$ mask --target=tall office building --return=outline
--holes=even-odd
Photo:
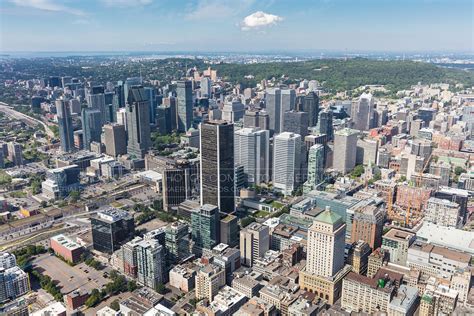
[[[249,225],[240,231],[240,244],[241,262],[243,265],[251,267],[254,264],[255,260],[263,256],[270,248],[270,242],[269,227],[265,225],[258,223],[254,222]]]
[[[209,121],[204,123],[200,124],[200,179],[201,205],[208,204],[216,205],[222,213],[229,213],[233,212],[235,207],[234,203],[234,125],[221,121]]]
[[[163,206],[166,211],[171,211],[172,208],[177,206],[181,203],[188,199],[190,199],[197,195],[194,189],[198,171],[197,168],[197,164],[192,163],[187,160],[178,160],[174,165],[166,168],[162,171],[163,181],[162,180],[163,188],[162,192],[163,196]]]
[[[254,184],[267,183],[270,179],[269,168],[270,157],[269,144],[269,130],[260,130],[253,128],[244,128],[234,132],[234,164],[243,166],[247,184]]]
[[[57,116],[59,133],[61,150],[64,152],[68,152],[72,151],[74,147],[73,132],[73,128],[71,114],[69,107],[69,102],[65,100],[57,100],[56,103]]]
[[[82,122],[83,140],[83,148],[90,150],[90,144],[93,142],[101,142],[102,125],[103,126],[100,110],[92,108],[83,108],[81,115]]]
[[[211,84],[212,82],[210,77],[204,76],[203,76],[200,81],[200,85],[201,97],[210,97],[211,95]]]
[[[111,156],[116,157],[127,153],[126,138],[126,133],[124,125],[114,123],[110,124],[106,124],[104,127],[106,153]]]
[[[316,131],[320,134],[326,134],[328,140],[332,140],[334,136],[333,119],[333,114],[332,110],[328,109],[329,110],[320,111],[318,115],[318,121],[316,127]]]
[[[265,94],[266,106],[266,111],[269,116],[269,128],[272,135],[281,133],[283,131],[284,123],[284,116],[286,111],[294,110],[295,106],[296,98],[296,94],[295,90],[291,89],[285,89],[274,88],[270,89],[267,89]]]
[[[301,151],[302,141],[300,135],[292,133],[285,132],[275,136],[274,140],[273,169],[273,187],[281,191],[286,195],[290,195],[297,187],[301,180]]]
[[[288,111],[284,113],[284,121],[283,128],[282,132],[288,132],[298,134],[303,138],[308,135],[308,128],[309,124],[308,117],[308,113],[304,112],[299,112],[292,110],[293,111]]]
[[[363,131],[369,130],[373,126],[374,108],[374,100],[371,94],[363,93],[359,98],[359,100],[353,103],[352,114],[352,118],[354,122],[354,128],[358,130]]]
[[[192,81],[178,81],[177,84],[177,128],[179,132],[185,132],[192,127],[193,115],[193,98]]]
[[[353,130],[348,128],[344,128],[335,132],[334,149],[334,155],[333,168],[343,174],[350,172],[355,166],[356,162],[357,142],[359,133],[357,130]]]
[[[317,125],[319,113],[319,98],[316,92],[312,91],[305,96],[304,97],[302,101],[301,108],[298,110],[308,113],[308,126],[313,127]]]
[[[94,249],[105,253],[111,254],[120,248],[121,244],[131,238],[134,234],[134,218],[127,212],[112,208],[110,208],[99,212],[98,211],[97,216],[91,218],[93,246]]]
[[[123,102],[124,102],[123,106],[126,106],[128,99],[129,91],[132,86],[137,86],[142,85],[142,78],[140,77],[129,77],[131,78],[127,78],[123,84]]]
[[[201,254],[203,249],[211,249],[216,246],[219,242],[220,236],[220,219],[219,210],[215,205],[205,204],[200,207],[192,211],[191,215],[192,233],[192,239],[195,247],[194,252],[197,254]]]
[[[100,110],[102,123],[103,124],[110,122],[110,111],[106,103],[104,91],[104,87],[102,86],[95,86],[90,89],[88,96],[87,94],[87,99],[88,107],[91,108]]]
[[[304,185],[304,191],[307,192],[314,190],[320,184],[324,181],[324,170],[325,164],[324,153],[325,155],[324,145],[320,144],[316,144],[309,148],[308,163],[307,180]]]
[[[157,94],[156,93],[156,89],[152,87],[145,87],[145,93],[146,93],[149,104],[149,114],[150,124],[155,124],[156,122],[156,118],[157,102],[156,98]]]
[[[143,158],[145,153],[146,153],[151,145],[150,133],[149,104],[148,97],[143,87],[141,86],[131,86],[128,92],[127,107],[127,119],[128,135],[127,154],[134,155],[139,158]]]
[[[355,208],[354,213],[352,226],[351,233],[351,243],[357,242],[361,240],[367,243],[373,251],[381,246],[383,230],[383,226],[385,218],[384,210],[380,206],[372,205],[365,205],[356,210]]]
[[[349,267],[344,267],[345,241],[345,223],[341,216],[332,211],[328,208],[317,216],[308,231],[306,271],[300,272],[300,285],[303,290],[310,291],[327,300],[329,304],[332,304],[340,297],[342,285],[342,279],[352,269]]]
[[[163,266],[161,262],[165,260],[164,255],[164,248],[160,245],[158,241],[154,239],[146,239],[139,242],[137,246],[137,258],[138,270],[137,268],[138,283],[150,288],[155,289],[159,286],[157,285],[164,283],[163,276],[164,271],[162,271]]]
[[[243,119],[243,126],[246,128],[259,128],[263,130],[269,130],[269,116],[267,112],[263,111],[249,111],[249,110],[245,112]]]

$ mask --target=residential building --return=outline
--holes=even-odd
[[[324,181],[325,161],[325,156],[324,158],[325,152],[324,145],[318,144],[314,144],[316,145],[311,146],[309,150],[308,159],[308,165],[307,180],[304,184],[304,192],[306,193],[310,191],[314,190]]]
[[[28,274],[22,270],[17,266],[6,269],[0,268],[0,302],[4,302],[11,299],[14,299],[23,295],[24,295],[30,291],[30,284]]]
[[[198,300],[206,298],[211,302],[217,294],[220,289],[225,285],[225,270],[218,266],[212,264],[208,264],[200,268],[196,276],[196,291],[195,295]]]
[[[56,100],[56,106],[58,125],[59,134],[61,150],[64,152],[68,152],[72,151],[74,147],[73,132],[73,127],[72,122],[71,111],[69,107],[69,102],[65,100]]]
[[[427,206],[424,212],[425,214],[424,221],[429,222],[434,224],[448,227],[461,228],[462,226],[463,218],[461,214],[461,210],[459,204],[446,200],[441,199],[434,197],[430,197],[427,202]]]
[[[389,261],[401,265],[407,265],[408,250],[410,246],[415,240],[415,234],[397,229],[393,228],[382,237],[382,244],[381,248],[389,254]]]
[[[220,235],[220,217],[219,210],[216,206],[208,204],[203,204],[200,208],[193,210],[191,215],[192,235],[192,239],[194,243],[194,249],[195,253],[200,254],[202,253],[202,249],[211,249],[219,243]]]
[[[351,242],[353,243],[362,240],[366,242],[372,250],[374,250],[380,247],[382,242],[383,227],[385,218],[385,214],[382,205],[367,205],[369,206],[357,207],[353,209],[354,216],[353,219],[351,235]]]

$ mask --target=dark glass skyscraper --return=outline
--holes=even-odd
[[[318,96],[314,91],[310,92],[305,96],[303,100],[302,107],[300,110],[308,113],[308,122],[310,127],[313,127],[317,125],[319,113],[319,98]]]
[[[93,248],[98,251],[110,254],[119,249],[123,243],[133,237],[134,233],[134,222],[133,217],[128,214],[127,212],[111,208],[100,212],[96,216],[91,218]]]
[[[200,145],[201,159],[200,164],[201,194],[201,205],[210,204],[218,206],[220,211],[224,213],[229,213],[233,212],[235,207],[234,202],[234,137],[233,133],[234,129],[234,125],[223,121],[208,121],[200,125]]]
[[[101,112],[99,109],[91,108],[83,108],[81,113],[83,136],[83,143],[85,149],[90,149],[90,144],[94,141],[99,143],[101,139],[102,125],[103,127]]]
[[[319,112],[319,115],[317,127],[317,131],[321,134],[326,134],[328,138],[328,140],[332,140],[334,137],[333,118],[333,114],[331,110],[325,110],[327,111],[323,111]]]
[[[69,106],[69,102],[64,100],[56,100],[56,106],[58,123],[60,142],[62,152],[69,152],[73,150],[74,146],[73,132],[73,128],[71,114]]]
[[[185,132],[192,126],[193,116],[193,98],[192,81],[178,81],[177,86],[177,116],[178,124],[177,128],[179,132]]]
[[[127,150],[128,154],[141,158],[143,158],[145,153],[147,152],[151,144],[150,134],[149,103],[147,94],[142,86],[131,86],[128,92],[126,115],[127,121],[128,143]]]
[[[203,248],[207,249],[211,249],[216,246],[219,242],[220,238],[220,220],[219,209],[214,205],[206,204],[195,210],[191,213],[192,233],[192,239],[194,242],[195,253],[201,254]]]

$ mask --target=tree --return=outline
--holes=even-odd
[[[456,176],[460,176],[461,174],[466,172],[467,171],[463,168],[459,166],[457,166],[454,171]]]
[[[365,170],[363,165],[358,165],[352,170],[351,175],[351,177],[354,178],[358,178],[363,174]]]
[[[69,198],[70,198],[72,203],[74,203],[78,201],[80,197],[80,191],[78,190],[72,190],[69,194]]]
[[[155,290],[160,294],[165,294],[167,293],[167,289],[164,284],[160,283],[156,286],[156,289]]]
[[[88,307],[92,307],[96,305],[102,300],[102,296],[99,290],[97,289],[93,289],[88,299],[86,300],[85,305]]]
[[[116,300],[112,301],[110,305],[110,309],[111,308],[116,311],[119,311],[120,310],[120,306],[119,301],[117,298]]]
[[[127,285],[127,288],[129,292],[132,292],[138,288],[138,287],[135,281],[133,280],[131,281],[129,281]]]

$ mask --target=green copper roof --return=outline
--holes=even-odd
[[[315,220],[333,225],[338,223],[341,222],[342,222],[342,217],[340,216],[336,213],[328,209],[318,215],[315,219]]]

